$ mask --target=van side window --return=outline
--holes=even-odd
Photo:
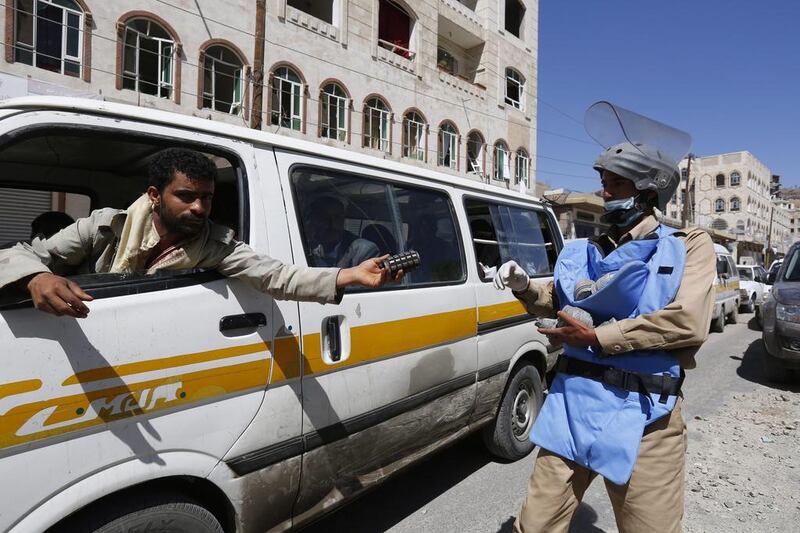
[[[148,184],[148,167],[154,156],[164,148],[179,147],[197,150],[213,161],[218,171],[210,219],[234,230],[235,238],[247,241],[243,189],[244,171],[237,156],[212,147],[174,139],[158,138],[131,131],[80,128],[69,126],[46,125],[33,127],[9,137],[0,147],[0,247],[8,247],[36,236],[48,237],[77,220],[89,216],[95,209],[112,208],[124,211],[146,191]],[[198,277],[198,269],[179,270],[165,270],[149,276],[141,272],[118,274],[108,273],[97,257],[88,257],[77,265],[65,261],[52,265],[54,273],[73,279],[86,290],[103,286],[103,296],[114,296],[206,282],[213,271]],[[0,298],[0,304],[19,298],[10,287]],[[149,282],[148,288],[136,285]],[[150,283],[157,278],[162,281]]]
[[[475,253],[481,275],[484,281],[490,281],[497,267],[507,261],[514,260],[532,277],[552,275],[557,255],[551,229],[546,214],[542,211],[509,205],[497,204],[475,199],[467,199],[465,203],[469,221]]]
[[[306,258],[310,266],[347,268],[372,257],[415,250],[421,255],[421,266],[407,275],[402,282],[403,287],[462,282],[465,278],[465,267],[452,205],[447,195],[438,191],[384,182],[379,180],[314,168],[300,167],[292,171],[291,179]]]

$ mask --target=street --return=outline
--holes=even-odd
[[[485,532],[509,532],[523,500],[533,464],[533,455],[510,464],[496,462],[486,453],[478,436],[473,436],[400,475],[338,512],[307,528],[307,532],[339,531],[444,532],[458,531]],[[712,333],[697,356],[698,368],[688,372],[683,390],[685,398],[683,412],[689,431],[689,450],[687,460],[687,491],[693,482],[692,455],[705,445],[701,425],[718,413],[732,396],[760,391],[761,395],[780,393],[791,395],[795,406],[800,395],[800,385],[773,385],[763,380],[759,359],[762,350],[761,333],[755,329],[753,314],[743,314],[736,325],[727,325],[723,333]],[[574,518],[570,532],[617,532],[613,514],[601,480],[594,480]],[[692,500],[687,496],[685,527],[693,522],[694,513],[711,513],[688,503]],[[776,531],[792,531],[795,527],[788,518],[800,512],[791,501],[785,528],[777,527]],[[768,487],[753,487],[754,490],[767,491]]]

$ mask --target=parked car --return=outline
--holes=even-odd
[[[766,350],[763,361],[763,365],[767,378],[773,381],[785,381],[790,375],[792,370],[800,370],[800,243],[796,243],[790,249],[775,276],[775,282],[763,307],[763,327],[762,338]]]
[[[777,259],[772,262],[768,271],[767,283],[771,285],[775,281],[778,271],[783,263],[783,259]]]
[[[739,276],[732,255],[723,245],[715,244],[717,274],[714,281],[715,301],[711,324],[711,331],[722,332],[726,323],[736,323],[741,296],[739,290]]]
[[[766,280],[768,275],[766,271],[761,265],[736,265],[740,280],[740,311],[746,313],[751,313],[755,312],[760,314],[760,307],[767,290]]]
[[[346,200],[343,222],[347,230],[389,252],[418,251],[424,263],[398,283],[376,290],[348,289],[339,305],[278,300],[210,270],[165,271],[155,275],[91,273],[70,277],[94,297],[89,318],[77,320],[36,311],[25,295],[0,294],[0,478],[5,496],[0,499],[0,532],[85,531],[125,514],[127,530],[146,530],[189,513],[215,525],[190,531],[261,532],[299,527],[340,506],[410,464],[466,435],[480,430],[491,453],[508,460],[519,459],[534,449],[528,437],[543,398],[544,382],[560,351],[533,327],[533,319],[509,291],[498,291],[478,267],[478,260],[491,269],[513,257],[535,279],[550,280],[562,240],[553,212],[532,196],[398,162],[267,132],[140,107],[72,98],[39,98],[0,102],[0,186],[4,192],[28,190],[82,193],[87,199],[82,216],[95,207],[125,208],[146,189],[148,161],[165,147],[189,147],[214,158],[218,172],[211,216],[261,253],[302,266],[313,264],[315,249],[310,241],[311,199],[333,194]]]

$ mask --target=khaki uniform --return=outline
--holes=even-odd
[[[705,231],[693,229],[682,238],[686,246],[686,260],[683,277],[674,301],[660,311],[598,326],[595,332],[602,349],[608,356],[633,350],[662,349],[671,350],[678,358],[683,368],[695,368],[695,353],[707,337],[714,304],[713,281],[716,275],[716,258],[712,241]],[[682,397],[670,415],[646,427],[637,461],[631,479],[623,486],[605,482],[615,513],[618,528],[621,533],[648,531],[680,532],[683,513],[684,470],[686,444],[686,427],[681,416]],[[529,485],[527,498],[513,529],[519,532],[566,532],[587,487],[597,474],[579,465],[542,449],[538,455]],[[553,282],[544,284],[531,281],[527,290],[515,294],[530,313],[540,316],[554,316],[557,303],[554,298]],[[657,228],[658,222],[654,216],[647,216],[628,233],[618,236],[612,231],[600,237],[601,246],[613,248],[630,240],[643,238]]]
[[[152,274],[158,271],[198,268],[214,269],[225,276],[240,279],[258,290],[276,298],[325,303],[339,303],[344,293],[335,287],[339,268],[309,268],[285,264],[270,257],[258,254],[245,243],[233,239],[233,230],[208,222],[197,237],[175,246],[145,270],[143,266],[159,238],[153,226],[150,206],[146,196],[141,196],[127,211],[108,208],[93,211],[88,218],[81,219],[48,239],[35,239],[31,244],[21,243],[12,248],[0,251],[0,289],[33,274],[47,272],[63,275],[87,273],[138,272]]]

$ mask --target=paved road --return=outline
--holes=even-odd
[[[394,533],[477,532],[508,532],[521,505],[532,468],[532,455],[514,463],[495,462],[484,450],[479,438],[471,437],[440,453],[394,478],[338,512],[306,529],[306,533],[390,531]],[[728,325],[723,333],[712,333],[698,355],[698,368],[689,373],[684,386],[685,402],[683,411],[689,427],[690,447],[692,439],[691,422],[694,417],[710,415],[722,406],[724,396],[718,392],[747,392],[763,381],[759,363],[759,355],[762,349],[759,332],[753,326],[752,314],[740,315],[738,324]],[[601,480],[595,480],[573,520],[571,533],[616,532],[613,515]]]

